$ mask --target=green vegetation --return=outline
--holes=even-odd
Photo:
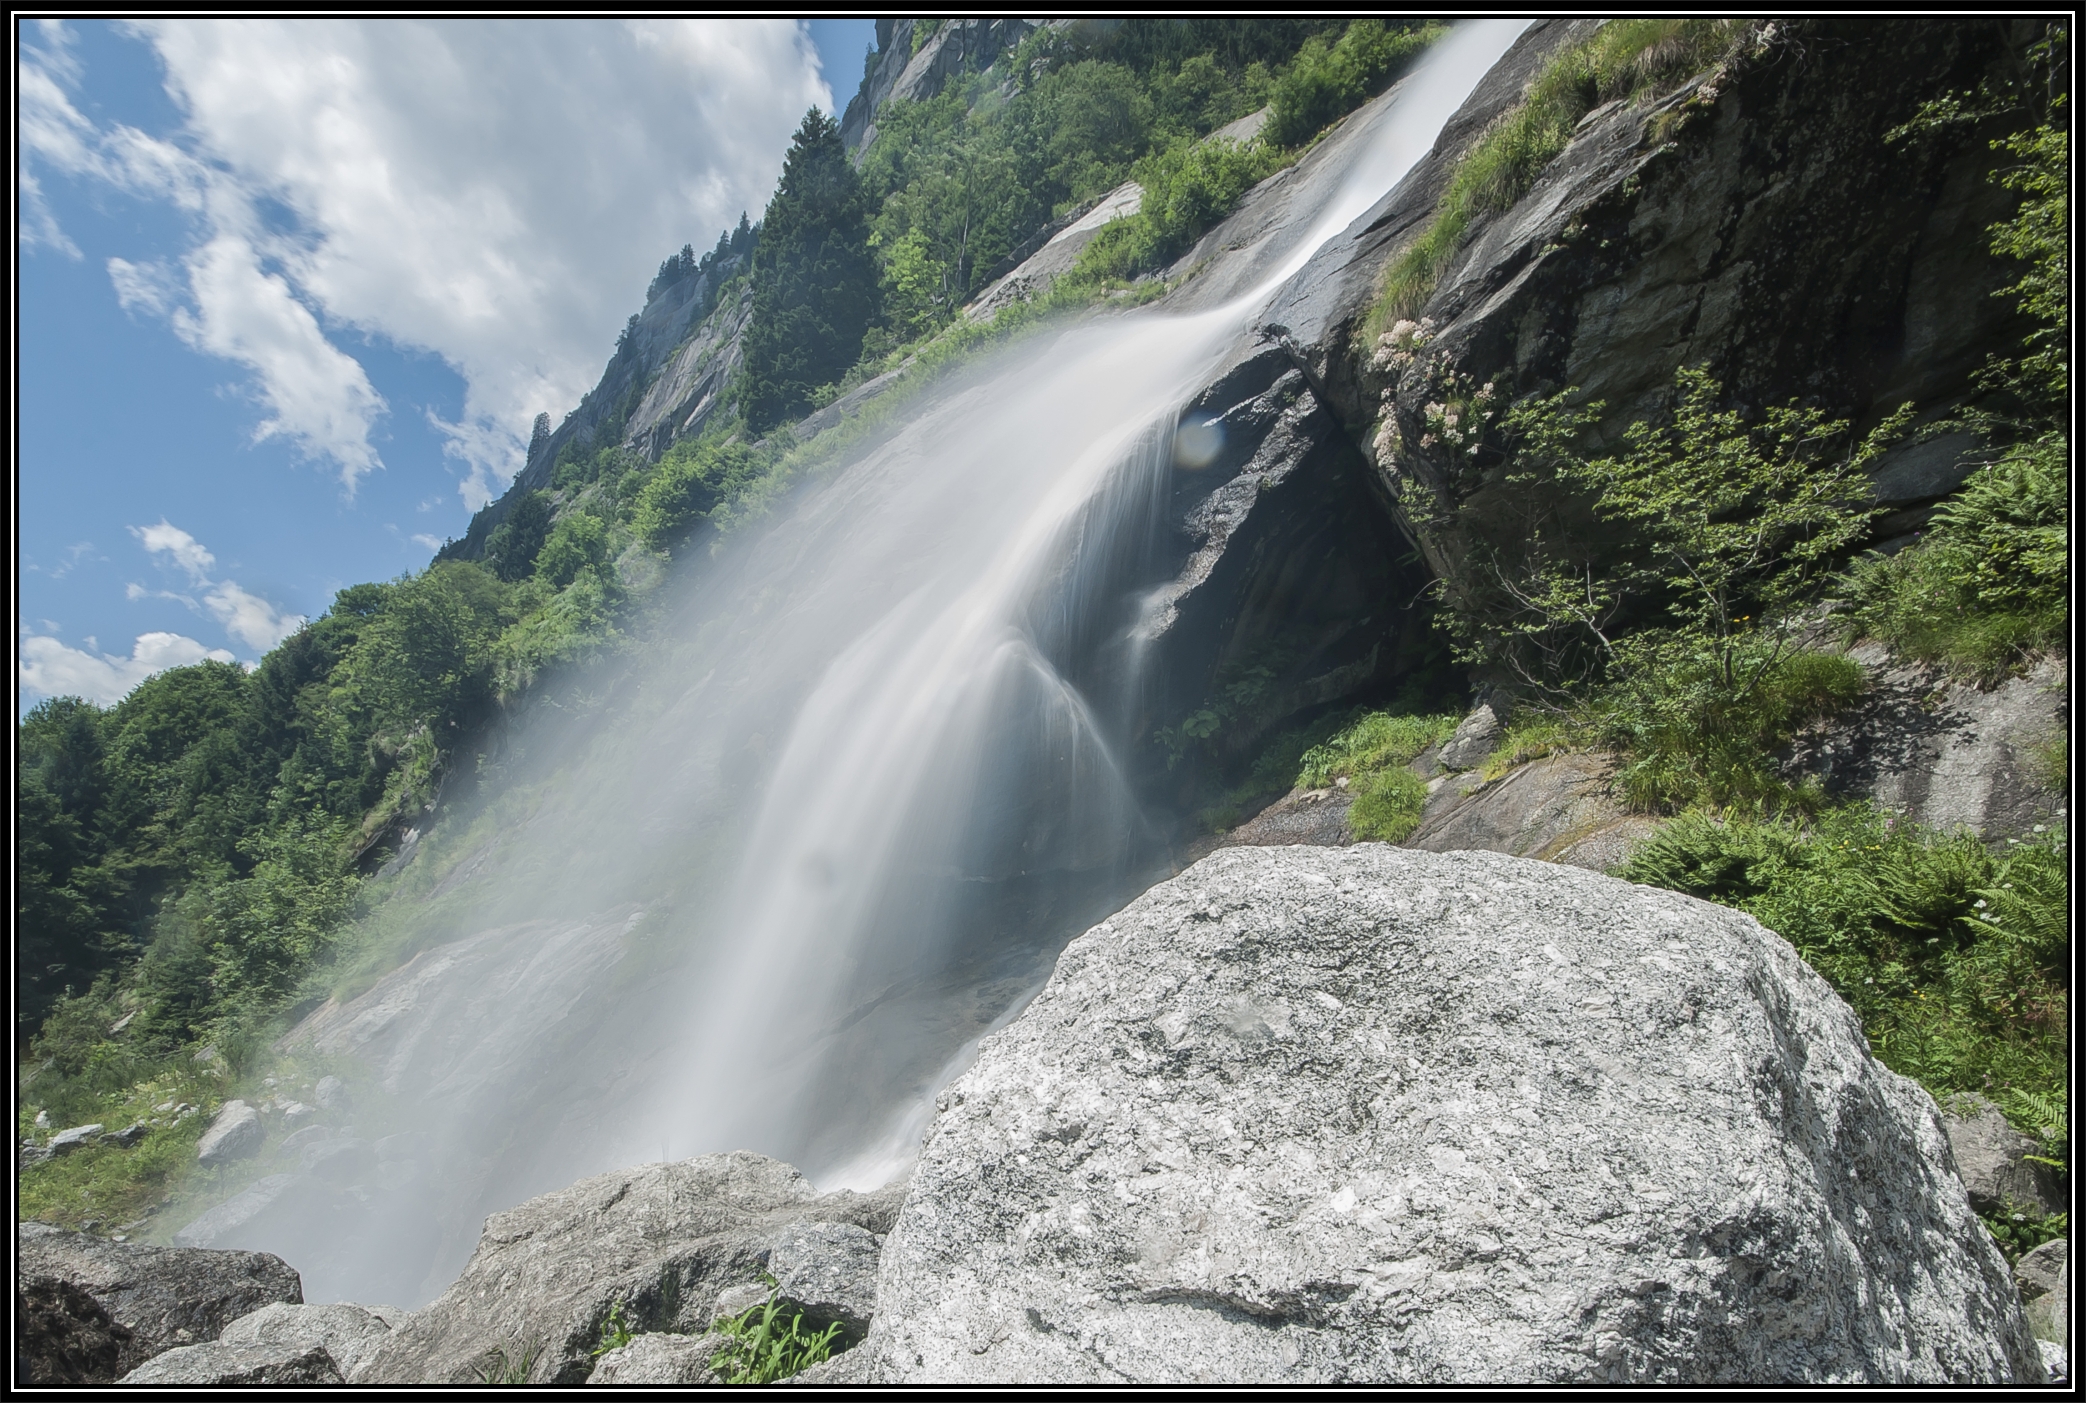
[[[745,336],[741,402],[749,430],[762,433],[805,410],[815,389],[836,380],[856,361],[874,312],[876,274],[869,250],[868,209],[864,191],[832,119],[814,109],[806,115],[787,153],[780,183],[768,207],[753,262],[754,309]]]
[[[1296,783],[1307,788],[1324,788],[1345,781],[1354,799],[1347,822],[1357,838],[1395,842],[1404,839],[1417,825],[1428,794],[1426,783],[1408,766],[1423,751],[1446,740],[1461,719],[1455,715],[1394,715],[1383,711],[1362,715],[1324,743],[1314,746],[1301,757]]]
[[[1687,815],[1667,825],[1617,875],[1735,906],[1786,938],[1857,1012],[1878,1058],[1941,1097],[1970,1090],[1991,1097],[2059,1162],[2067,1158],[2069,916],[2067,846],[2060,839],[2016,844],[1996,856],[1970,835],[1942,836],[1857,805],[1823,812],[1808,823]]]
[[[1861,692],[1858,665],[1799,645],[1802,620],[1876,513],[1859,506],[1873,462],[1901,432],[1910,410],[1899,411],[1857,442],[1846,424],[1796,404],[1768,409],[1755,423],[1719,406],[1722,388],[1703,370],[1678,371],[1670,416],[1629,426],[1618,454],[1590,459],[1576,446],[1599,418],[1600,403],[1574,406],[1571,393],[1533,397],[1499,414],[1489,385],[1429,406],[1426,443],[1501,451],[1510,462],[1503,478],[1516,513],[1503,529],[1476,503],[1431,517],[1435,527],[1460,521],[1475,540],[1466,577],[1453,591],[1442,585],[1443,620],[1461,659],[1512,681],[1554,728],[1630,755],[1620,780],[1631,804],[1653,810],[1703,803],[1764,809],[1818,801],[1779,777],[1773,753],[1806,725],[1831,715]]]
[[[1325,127],[1356,108],[1391,82],[1410,62],[1447,32],[1447,26],[1432,22],[1416,28],[1392,29],[1379,19],[1357,19],[1332,43],[1323,33],[1308,38],[1291,65],[1274,82],[1267,136],[1270,142],[1281,147],[1298,147],[1312,140]]]
[[[768,1301],[737,1317],[716,1323],[714,1330],[729,1337],[729,1344],[711,1359],[711,1366],[729,1385],[764,1385],[788,1378],[830,1358],[842,1328],[836,1323],[817,1333],[804,1329],[802,1314],[789,1302],[772,1293]]]
[[[1964,489],[1937,510],[1925,539],[1888,557],[1873,556],[1857,564],[1850,576],[1851,620],[1904,656],[1942,664],[1953,673],[1984,681],[1996,680],[2064,642],[2068,627],[2069,444],[2064,434],[2050,433],[2007,451],[1997,462],[1976,472]]]
[[[1580,120],[1592,109],[1617,99],[1644,99],[1666,92],[1725,58],[1748,27],[1744,20],[1696,18],[1612,20],[1593,36],[1554,55],[1531,82],[1520,105],[1503,115],[1461,160],[1431,220],[1412,245],[1389,265],[1378,301],[1364,322],[1362,344],[1370,346],[1396,321],[1416,316],[1447,268],[1475,218],[1508,210],[1531,188],[1543,169],[1564,150]]]
[[[478,1383],[490,1386],[525,1386],[531,1382],[530,1375],[543,1350],[543,1345],[539,1342],[510,1353],[506,1347],[495,1347],[477,1363],[474,1370]]]
[[[602,1355],[629,1344],[637,1332],[633,1328],[633,1323],[625,1317],[621,1298],[612,1302],[607,1318],[601,1323],[599,1343],[590,1351],[590,1357],[598,1360]]]

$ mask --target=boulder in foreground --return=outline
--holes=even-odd
[[[825,1224],[849,1224],[871,1238],[889,1230],[900,1192],[820,1194],[796,1169],[769,1158],[742,1152],[646,1166],[596,1176],[488,1218],[480,1243],[458,1280],[431,1305],[401,1320],[352,1374],[354,1384],[476,1383],[490,1367],[505,1372],[526,1360],[529,1383],[578,1384],[587,1381],[612,1306],[638,1331],[700,1336],[707,1330],[720,1294],[761,1280],[773,1265],[834,1286],[837,1306],[855,1278],[853,1254],[825,1269],[815,1263]],[[663,1364],[650,1354],[671,1342],[656,1341],[617,1363],[619,1373]],[[843,1232],[840,1247],[852,1249],[855,1240]]]
[[[120,1344],[114,1371],[94,1381],[107,1382],[128,1373],[146,1360],[174,1348],[215,1340],[230,1323],[270,1303],[302,1303],[301,1281],[296,1271],[270,1253],[124,1245],[86,1234],[59,1230],[40,1223],[18,1224],[17,1281],[45,1277],[70,1284],[89,1295],[129,1335]]]
[[[1741,913],[1573,869],[1485,853],[1434,854],[1369,845],[1222,850],[1072,942],[1043,993],[946,1093],[884,1253],[867,1361],[879,1382],[1244,1382],[1797,1384],[2041,1382],[2044,1368],[2003,1259],[1972,1213],[1931,1097],[1872,1059],[1854,1015],[1786,943]]]

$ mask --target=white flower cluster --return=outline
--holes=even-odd
[[[1386,333],[1379,337],[1371,362],[1371,369],[1381,374],[1399,371],[1412,362],[1418,351],[1434,339],[1435,324],[1430,317],[1416,322],[1408,319],[1399,321]]]
[[[1467,378],[1450,374],[1447,378],[1448,397],[1425,405],[1424,413],[1427,430],[1419,441],[1422,448],[1432,447],[1438,442],[1474,456],[1480,451],[1485,427],[1495,416],[1495,383],[1489,381],[1480,387],[1471,388]]]

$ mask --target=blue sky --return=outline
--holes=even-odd
[[[703,250],[745,209],[759,215],[804,108],[843,106],[858,84],[871,21],[170,21],[137,26],[90,21],[19,23],[20,133],[18,256],[18,707],[68,692],[110,703],[155,669],[213,656],[252,661],[347,584],[419,569],[517,469],[533,414],[561,417],[594,382],[659,261],[686,241]]]

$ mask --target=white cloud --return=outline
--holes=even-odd
[[[18,685],[23,691],[45,697],[77,695],[101,705],[114,704],[154,673],[210,659],[227,662],[235,660],[228,650],[208,648],[194,639],[167,632],[148,632],[136,638],[130,658],[100,654],[90,638],[87,650],[71,648],[52,636],[23,635],[19,640]]]
[[[231,581],[215,584],[204,596],[204,606],[232,637],[244,643],[257,654],[266,652],[306,623],[304,616],[292,614],[245,590]]]
[[[166,316],[174,309],[181,292],[180,282],[163,261],[135,264],[121,258],[111,257],[106,266],[120,304],[126,311],[141,311],[157,316]]]
[[[289,438],[310,456],[329,456],[338,464],[343,485],[351,496],[360,477],[382,464],[367,438],[374,421],[386,409],[359,362],[333,346],[283,277],[265,272],[253,247],[243,237],[222,234],[187,259],[196,312],[175,308],[170,319],[177,334],[200,350],[246,365],[259,381],[261,396],[275,413],[256,428],[255,441],[281,435]]]
[[[266,299],[298,366],[293,387],[265,386],[285,434],[311,421],[338,430],[367,407],[338,369],[311,355],[319,324],[304,327],[291,309],[300,297],[325,320],[440,354],[467,382],[462,416],[444,427],[450,453],[468,467],[464,505],[477,507],[518,469],[533,414],[570,408],[591,385],[659,260],[688,240],[702,245],[768,197],[789,135],[809,105],[834,105],[802,26],[787,20],[502,21],[182,20],[142,24],[168,69],[168,87],[190,116],[184,140],[215,174],[203,200],[218,235],[245,238],[253,258],[226,258],[222,277],[194,277],[198,327],[249,323],[263,281],[277,269],[288,284]],[[148,141],[128,143],[120,158],[126,179],[178,192],[194,182]],[[263,198],[295,216],[295,237],[267,233],[250,209]],[[246,196],[247,213],[220,208],[227,183]],[[71,131],[62,116],[52,118],[52,144]],[[345,441],[318,429],[315,444]]]
[[[431,551],[440,549],[446,543],[441,539],[429,534],[416,533],[408,537],[413,543]]]
[[[179,601],[214,618],[229,635],[257,653],[264,653],[305,624],[305,617],[281,609],[229,580],[214,580],[215,555],[185,531],[164,519],[158,525],[129,528],[150,555],[178,567],[197,588],[205,590],[200,603],[192,596],[170,591],[150,591],[136,582],[127,586],[126,597],[133,601],[154,597]]]
[[[215,564],[215,556],[186,531],[174,526],[164,519],[155,526],[129,528],[150,555],[168,557],[196,583],[207,583]]]

